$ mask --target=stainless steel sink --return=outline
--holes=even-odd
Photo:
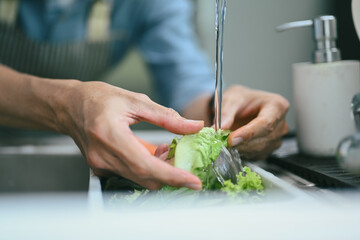
[[[24,135],[11,135],[6,139],[0,136],[0,192],[25,192],[70,191],[81,191],[96,192],[97,195],[101,195],[101,191],[98,178],[90,175],[89,167],[75,144],[70,137],[62,135],[52,134],[49,135],[45,134],[36,135],[32,134]],[[304,192],[300,191],[269,173],[258,167],[252,166],[264,179],[268,189],[272,189],[284,194],[291,199],[304,196]],[[172,139],[175,135],[164,131],[136,131],[135,134],[140,138],[155,144],[170,143]]]
[[[39,134],[16,134],[7,136],[1,135],[0,144],[0,193],[13,192],[30,192],[87,191],[89,187],[89,177],[90,173],[88,165],[75,144],[71,138],[63,135],[41,133]]]
[[[0,156],[0,192],[26,192],[59,191],[87,191],[89,183],[89,168],[81,155],[47,155],[33,154],[29,155],[21,154],[4,154]]]

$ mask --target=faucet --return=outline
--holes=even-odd
[[[344,138],[340,142],[338,146],[337,151],[336,157],[341,167],[350,172],[355,174],[360,175],[360,93],[354,94],[351,104],[351,108],[354,119],[355,124],[357,131],[357,133]]]

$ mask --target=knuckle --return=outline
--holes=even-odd
[[[170,117],[180,118],[180,117],[179,113],[172,108],[167,108],[166,111],[166,115]]]
[[[169,127],[170,124],[169,119],[174,120],[181,120],[182,118],[179,113],[174,110],[175,109],[169,108],[165,108],[163,114],[162,112],[162,117],[159,119],[158,124],[160,126],[165,128]]]
[[[136,93],[136,98],[141,100],[142,101],[147,102],[152,100],[150,99],[146,94],[140,93]]]
[[[275,127],[275,123],[277,120],[276,118],[275,121],[269,118],[264,118],[264,124],[267,135],[268,134],[274,131]]]
[[[278,104],[279,104],[282,109],[284,109],[284,112],[287,112],[289,110],[290,106],[290,104],[288,100],[282,96],[280,95],[276,95],[276,100]]]
[[[290,104],[288,100],[286,98],[279,94],[275,93],[268,93],[269,100],[279,106],[279,108],[284,109],[285,111],[285,112],[290,108]]]
[[[285,100],[283,104],[284,108],[286,111],[287,112],[289,110],[290,106],[289,100],[288,102],[285,98]]]

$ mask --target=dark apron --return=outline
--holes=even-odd
[[[87,30],[87,34],[84,41],[64,43],[52,43],[35,41],[26,36],[24,32],[16,28],[16,20],[18,4],[18,0],[1,0],[0,5],[0,59],[1,63],[21,72],[35,75],[40,77],[64,79],[77,79],[85,81],[95,80],[107,70],[108,70],[111,63],[112,44],[115,39],[110,37],[110,2],[106,1],[94,1],[88,19]]]
[[[65,43],[52,43],[35,41],[31,39],[20,29],[16,28],[16,23],[19,1],[17,0],[0,0],[0,63],[20,72],[26,73],[41,77],[63,79],[76,79],[85,81],[96,80],[108,70],[111,64],[113,43],[124,36],[119,35],[110,37],[110,31],[111,1],[93,1],[92,7],[88,17],[86,38],[82,41]],[[26,134],[34,134],[34,131],[28,131],[6,128],[0,126],[0,138],[3,138],[7,135]]]

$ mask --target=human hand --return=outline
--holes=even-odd
[[[287,100],[279,95],[261,91],[249,89],[241,86],[233,86],[224,91],[223,95],[222,110],[222,129],[230,129],[233,131],[230,135],[228,141],[230,146],[236,146],[242,156],[248,159],[257,160],[264,159],[274,150],[281,146],[281,137],[288,132],[288,125],[285,120],[285,116],[289,108],[289,104]]]
[[[67,101],[64,113],[60,117],[64,132],[70,135],[74,140],[87,160],[96,175],[106,175],[117,174],[133,181],[149,189],[158,189],[165,184],[177,187],[187,187],[197,190],[201,190],[201,182],[199,178],[181,169],[172,166],[164,161],[166,152],[166,146],[159,147],[156,154],[152,156],[133,134],[129,126],[141,121],[146,121],[164,128],[176,134],[188,134],[198,132],[203,126],[203,122],[184,119],[176,112],[153,102],[145,95],[132,92],[100,82],[90,82],[86,83],[78,83],[69,96],[65,97]]]

